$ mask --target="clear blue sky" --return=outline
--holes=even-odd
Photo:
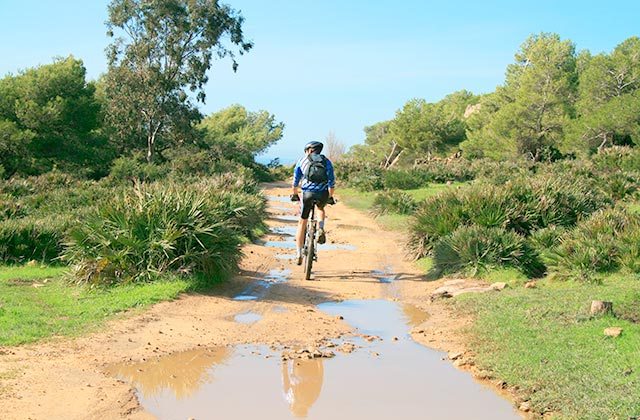
[[[594,53],[609,51],[626,38],[639,34],[640,4],[637,0],[601,1],[523,1],[503,0],[499,1],[339,0],[222,0],[243,13],[246,19],[245,31],[256,47],[246,56],[241,58],[238,72],[233,74],[228,61],[216,62],[207,89],[208,102],[200,108],[205,114],[238,102],[251,110],[267,109],[286,124],[284,139],[267,154],[291,159],[297,155],[303,143],[311,139],[322,139],[331,131],[348,146],[364,140],[363,127],[390,118],[410,98],[418,97],[435,101],[456,90],[467,89],[477,93],[489,92],[503,82],[505,68],[522,42],[532,33],[555,32],[575,42],[578,50],[587,49]],[[38,0],[0,0],[0,75],[52,61],[52,57],[73,55],[84,60],[90,78],[95,78],[106,69],[104,51],[108,41],[105,35],[106,0]]]

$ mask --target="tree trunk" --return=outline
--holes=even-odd
[[[155,156],[155,133],[151,132],[148,134],[147,145],[148,146],[147,153],[147,161],[149,164],[153,163]]]
[[[613,313],[613,303],[605,301],[593,300],[591,306],[591,315],[602,315],[609,314]]]

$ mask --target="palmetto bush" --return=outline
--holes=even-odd
[[[473,226],[461,226],[451,234],[438,240],[434,247],[434,269],[440,274],[446,274],[461,273],[474,276],[491,268],[498,267],[516,267],[531,276],[541,275],[544,270],[535,253],[529,246],[524,238],[516,233],[493,227]]]
[[[375,196],[372,208],[373,214],[380,215],[388,213],[408,214],[413,213],[417,206],[417,204],[410,195],[404,192],[396,190],[388,190],[379,193]]]
[[[239,247],[241,236],[233,227],[233,222],[227,219],[228,215],[212,206],[218,191],[202,188],[186,188],[181,184],[155,185],[138,185],[131,191],[115,197],[103,205],[77,228],[72,230],[69,243],[64,258],[74,265],[79,282],[102,283],[144,281],[151,280],[165,272],[188,273],[193,272],[215,277],[229,273],[236,268],[241,254]]]
[[[428,186],[429,174],[414,169],[398,170],[393,169],[384,171],[383,176],[383,184],[385,189],[398,189],[402,190],[415,189]]]
[[[72,223],[69,217],[49,215],[45,217],[38,218],[30,217],[9,219],[0,221],[0,260],[4,263],[21,263],[32,260],[37,260],[43,262],[51,262],[57,259],[63,251],[66,233]]]
[[[452,191],[446,191],[421,203],[415,212],[410,224],[409,235],[409,239],[407,245],[409,252],[413,258],[417,259],[431,254],[433,250],[434,245],[439,239],[448,235],[454,231],[465,222],[465,216],[463,206],[463,201],[460,194]]]
[[[623,269],[636,273],[640,273],[640,248],[639,244],[640,236],[640,215],[630,213],[622,209],[608,209],[596,213],[560,237],[560,244],[551,251],[547,257],[546,262],[551,274],[561,278],[573,278],[590,280],[602,274],[613,272]]]

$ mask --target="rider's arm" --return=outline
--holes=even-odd
[[[303,175],[302,170],[300,166],[300,162],[298,162],[295,167],[294,170],[294,174],[292,188],[292,194],[297,194],[298,186],[301,180]]]
[[[335,187],[335,177],[333,165],[331,161],[327,161],[327,170],[328,186],[329,196],[332,197],[334,193]]]

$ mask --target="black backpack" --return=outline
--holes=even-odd
[[[328,182],[327,169],[327,160],[325,156],[313,153],[308,155],[307,159],[309,163],[304,174],[305,179],[313,183],[319,184]]]

